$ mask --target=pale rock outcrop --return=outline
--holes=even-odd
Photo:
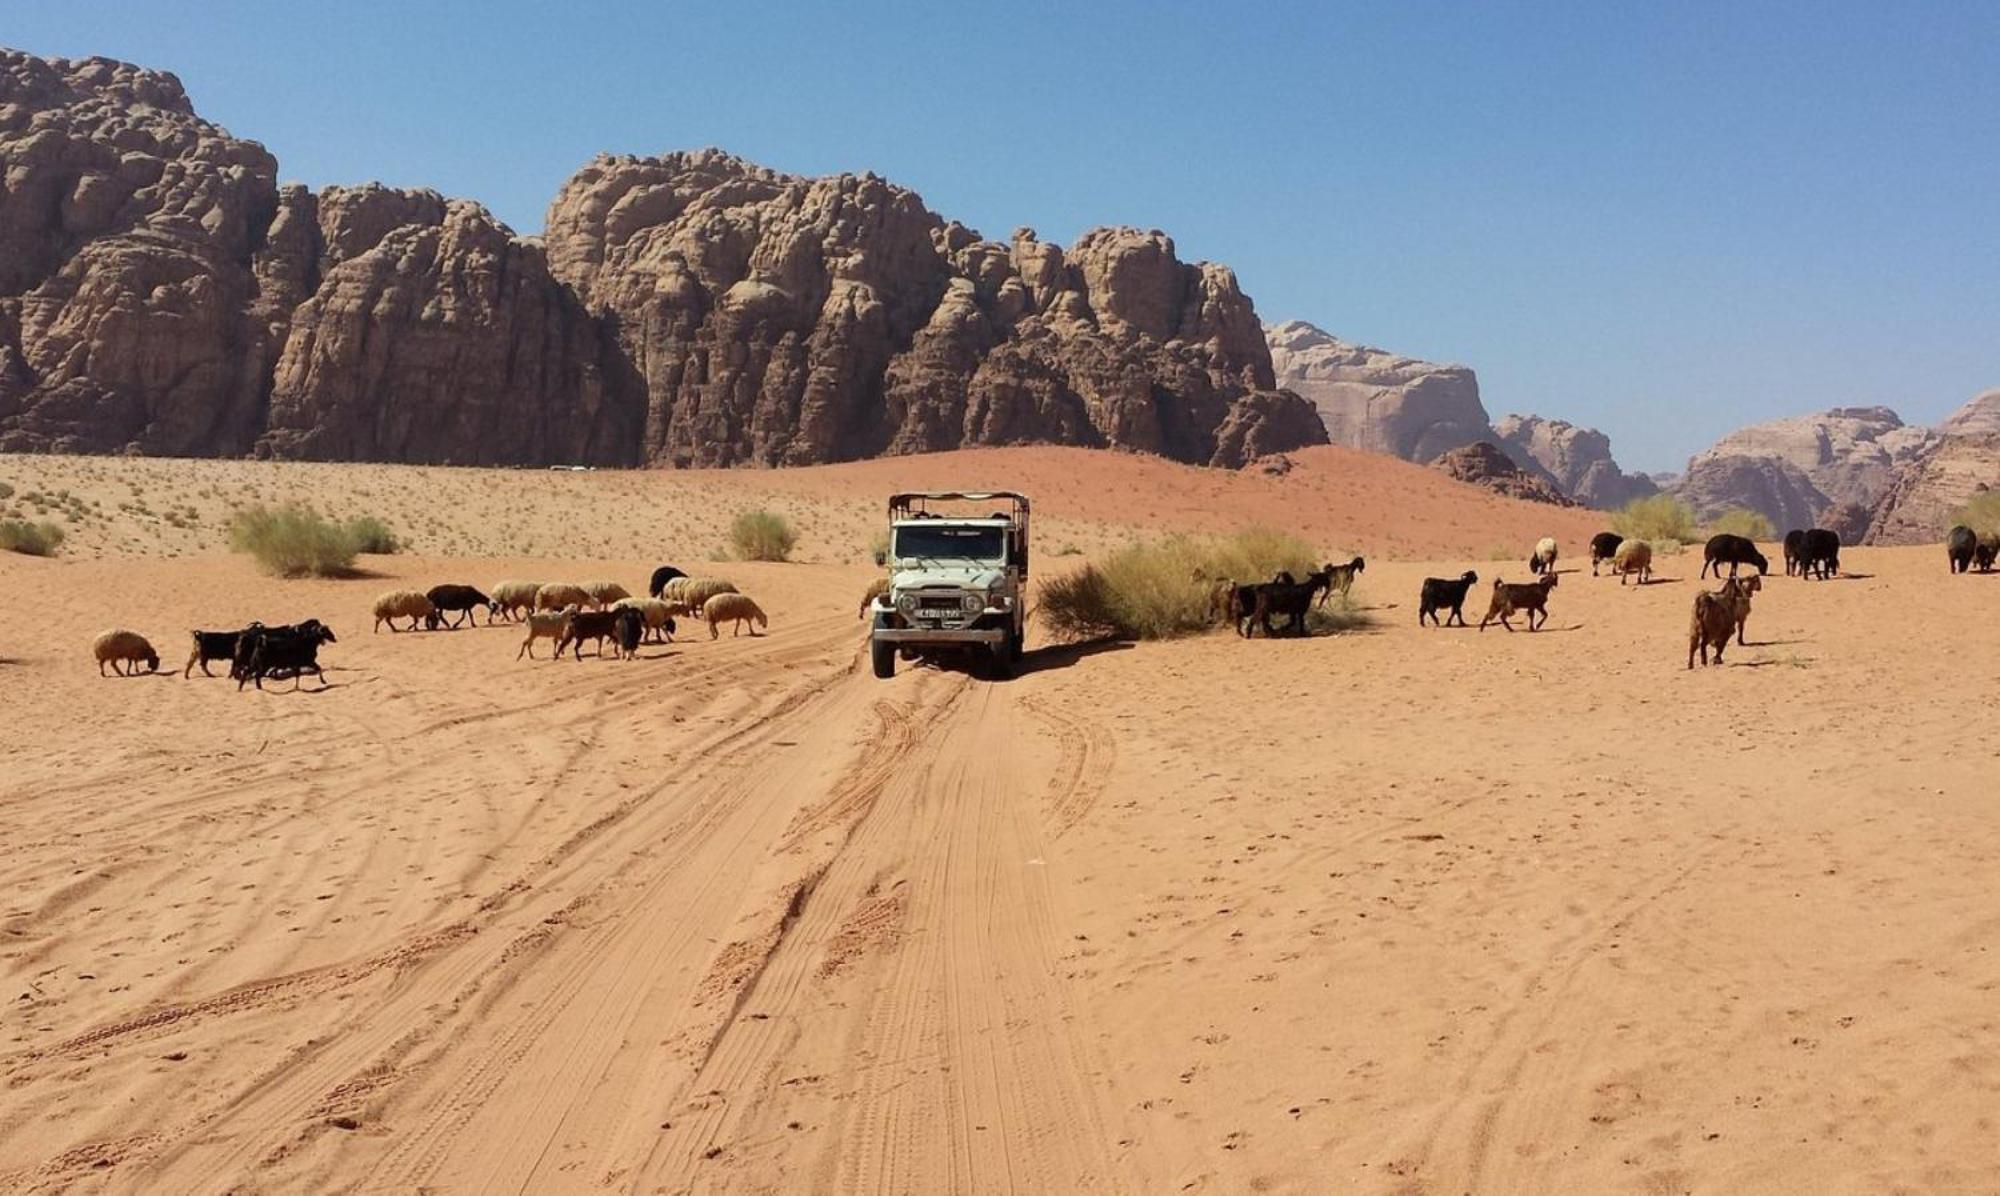
[[[1946,435],[1975,435],[2000,433],[2000,388],[1994,388],[1981,393],[1956,410],[1939,425],[1939,432]]]
[[[1432,467],[1460,481],[1482,486],[1506,496],[1564,507],[1575,507],[1579,504],[1546,479],[1524,470],[1497,444],[1483,441],[1443,452],[1431,462]]]
[[[1629,501],[1657,493],[1659,488],[1643,474],[1625,474],[1611,454],[1609,437],[1595,428],[1579,427],[1564,420],[1509,413],[1493,425],[1498,444],[1523,468],[1542,475],[1584,505],[1603,510],[1617,509]]]
[[[1294,320],[1266,329],[1276,383],[1303,396],[1317,408],[1333,443],[1427,463],[1448,450],[1495,438],[1473,371],[1463,366],[1439,365],[1343,341],[1306,322]]]
[[[1955,520],[1955,514],[1973,495],[2000,487],[2000,431],[1942,436],[1918,459],[1908,462],[1875,504],[1868,532],[1869,543],[1898,544],[1938,543]]]
[[[1697,518],[1707,520],[1731,508],[1743,508],[1763,514],[1780,534],[1789,529],[1814,527],[1820,512],[1828,506],[1831,499],[1817,488],[1805,471],[1784,457],[1767,455],[1703,455],[1692,459],[1688,469],[1674,485],[1674,493],[1693,508]]]
[[[1937,436],[1929,428],[1907,426],[1894,411],[1884,407],[1851,407],[1752,425],[1728,434],[1690,461],[1689,474],[1695,474],[1707,460],[1732,457],[1767,458],[1794,466],[1828,502],[1851,502],[1869,507],[1891,483],[1901,465],[1922,454]],[[1747,492],[1733,504],[1759,509],[1778,523],[1777,512],[1757,506]]]

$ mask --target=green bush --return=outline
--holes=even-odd
[[[1976,495],[1956,512],[1952,520],[1953,525],[1964,525],[1981,535],[2000,535],[2000,491],[1989,491]]]
[[[1095,563],[1046,581],[1040,586],[1038,613],[1042,624],[1055,638],[1071,640],[1107,636],[1134,639],[1161,639],[1197,633],[1216,625],[1216,589],[1223,581],[1265,581],[1281,570],[1300,578],[1317,566],[1312,549],[1306,543],[1285,533],[1258,529],[1224,537],[1173,536],[1130,544]],[[1365,623],[1365,617],[1344,603],[1330,603],[1312,624],[1319,630],[1342,630]]]
[[[1671,495],[1661,494],[1633,500],[1611,516],[1612,529],[1625,538],[1641,538],[1650,541],[1669,540],[1690,541],[1696,538],[1696,524],[1693,511],[1688,505]]]
[[[258,505],[239,510],[231,522],[228,539],[233,550],[250,554],[265,571],[281,577],[321,576],[332,577],[350,574],[357,549],[348,530],[299,505],[270,508]]]
[[[785,518],[777,513],[761,509],[739,513],[732,522],[729,532],[729,548],[734,558],[749,561],[786,561],[797,541],[797,535]]]
[[[402,544],[388,525],[381,519],[372,515],[363,515],[349,519],[342,528],[357,553],[376,555],[394,554],[401,550]]]
[[[51,522],[33,522],[17,519],[0,520],[0,549],[35,556],[51,556],[64,539],[66,535],[61,527]]]
[[[1776,538],[1775,530],[1770,520],[1759,512],[1739,507],[1733,507],[1722,512],[1709,521],[1708,534],[1733,534],[1758,542],[1767,542]]]

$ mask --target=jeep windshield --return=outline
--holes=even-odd
[[[967,562],[986,564],[1002,564],[1005,560],[1006,533],[1003,527],[955,525],[901,526],[895,529],[894,555],[898,561]]]

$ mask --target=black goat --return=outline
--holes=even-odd
[[[1232,623],[1240,635],[1247,638],[1251,632],[1250,620],[1254,617],[1258,594],[1264,584],[1289,585],[1294,584],[1294,578],[1289,571],[1279,571],[1270,583],[1253,583],[1242,585],[1232,585],[1227,593],[1227,604]]]
[[[1955,574],[1970,571],[1979,546],[1979,537],[1968,526],[1956,525],[1948,533],[1946,544],[1950,571]]]
[[[613,637],[620,659],[633,660],[645,631],[644,615],[639,609],[624,606],[612,612],[614,617],[614,632]]]
[[[1593,576],[1599,576],[1599,563],[1613,559],[1624,538],[1620,534],[1610,531],[1603,531],[1592,537],[1589,547]]]
[[[1252,620],[1262,627],[1267,638],[1276,636],[1270,621],[1273,614],[1286,617],[1288,634],[1302,637],[1307,633],[1306,618],[1316,596],[1324,592],[1332,583],[1332,566],[1308,574],[1304,582],[1275,582],[1257,586]]]
[[[240,691],[245,683],[252,682],[261,690],[263,679],[291,677],[296,681],[306,673],[311,672],[324,684],[323,671],[317,660],[317,650],[322,643],[338,642],[331,629],[316,619],[309,619],[299,624],[274,628],[257,627],[247,628],[240,634],[232,672]]]
[[[662,565],[653,572],[649,581],[648,592],[650,597],[658,598],[665,585],[673,579],[689,576],[683,571],[670,565]]]
[[[1802,529],[1794,529],[1787,532],[1783,541],[1783,550],[1787,577],[1799,572],[1799,558],[1802,551],[1806,532]]]
[[[1982,573],[1991,571],[2000,555],[2000,533],[1988,533],[1979,537],[1974,552],[1974,565]]]
[[[489,611],[489,627],[497,615],[499,605],[478,589],[469,585],[441,584],[426,591],[426,596],[436,609],[427,619],[432,630],[442,625],[446,612],[456,612],[457,616],[450,624],[451,629],[458,629],[467,618],[476,627],[476,610],[482,606]]]
[[[1349,593],[1357,575],[1365,570],[1365,559],[1358,555],[1345,564],[1326,564],[1322,570],[1329,578],[1329,585],[1320,593],[1319,604],[1323,606],[1336,593],[1345,598]]]
[[[581,661],[581,643],[586,640],[595,641],[598,656],[603,657],[603,641],[614,636],[620,611],[616,610],[579,611],[571,616],[556,648],[556,657],[560,658],[565,647],[571,647],[574,659]]]
[[[1455,621],[1458,626],[1466,626],[1462,614],[1462,606],[1471,586],[1479,580],[1476,572],[1469,570],[1457,579],[1428,578],[1423,582],[1420,597],[1420,627],[1428,618],[1433,625],[1443,626]],[[1438,621],[1438,612],[1442,610],[1449,610],[1449,614],[1443,622]]]
[[[1706,545],[1704,565],[1701,576],[1706,578],[1712,566],[1717,576],[1721,576],[1721,565],[1729,565],[1729,576],[1735,576],[1739,565],[1748,564],[1756,566],[1760,575],[1768,573],[1768,561],[1758,550],[1753,542],[1744,537],[1722,532],[1710,538]]]
[[[1840,572],[1839,551],[1841,544],[1838,534],[1830,529],[1814,528],[1805,532],[1800,555],[1800,576],[1824,580]]]
[[[233,631],[191,631],[192,651],[183,671],[184,679],[190,677],[192,668],[199,664],[207,678],[214,676],[207,666],[213,661],[223,661],[234,662],[241,636],[251,630],[261,629],[263,625],[253,621],[247,628]]]

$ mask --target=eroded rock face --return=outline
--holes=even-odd
[[[1472,369],[1453,365],[1439,365],[1343,341],[1304,321],[1287,321],[1266,331],[1277,384],[1303,396],[1317,408],[1333,443],[1421,462],[1433,461],[1442,452],[1495,438]]]
[[[1542,475],[1584,505],[1603,510],[1615,509],[1632,500],[1657,493],[1658,488],[1647,476],[1626,474],[1612,457],[1609,437],[1594,428],[1577,427],[1567,421],[1534,415],[1506,414],[1493,427],[1499,445],[1523,468]]]
[[[1945,435],[1975,435],[2000,434],[2000,387],[1982,392],[1954,412],[1941,423],[1938,430]]]
[[[1044,442],[1124,447],[1219,466],[1326,440],[1310,404],[1276,388],[1256,312],[1226,267],[1182,263],[1164,233],[1099,228],[1066,251],[1021,232],[1003,246],[938,217],[914,194],[868,174],[806,180],[714,152],[592,161],[561,190],[542,242],[519,238],[475,204],[381,186],[280,190],[270,154],[198,118],[174,77],[104,60],[48,61],[0,50],[0,448],[200,454],[233,453],[458,463],[801,464],[969,445]]]
[[[1832,501],[1816,487],[1804,470],[1783,457],[1705,454],[1692,460],[1688,470],[1674,485],[1675,493],[1692,507],[1698,519],[1706,520],[1732,508],[1743,508],[1763,514],[1780,534],[1790,529],[1815,527],[1819,515]]]
[[[1550,482],[1523,469],[1499,446],[1491,442],[1479,442],[1442,453],[1430,463],[1433,467],[1460,481],[1486,487],[1506,496],[1567,507],[1580,505]]]
[[[1884,407],[1853,407],[1767,422],[1736,430],[1690,461],[1690,475],[1711,458],[1750,457],[1778,460],[1798,469],[1828,501],[1870,506],[1893,481],[1901,465],[1921,454],[1937,435],[1927,428],[1907,426],[1894,411]],[[1747,492],[1736,505],[1758,509]],[[1776,511],[1762,511],[1778,523]]]
[[[2000,432],[1942,436],[1918,459],[1908,462],[1876,503],[1868,530],[1868,543],[1915,544],[1939,542],[1954,521],[1957,511],[1977,493],[2000,488]]]

